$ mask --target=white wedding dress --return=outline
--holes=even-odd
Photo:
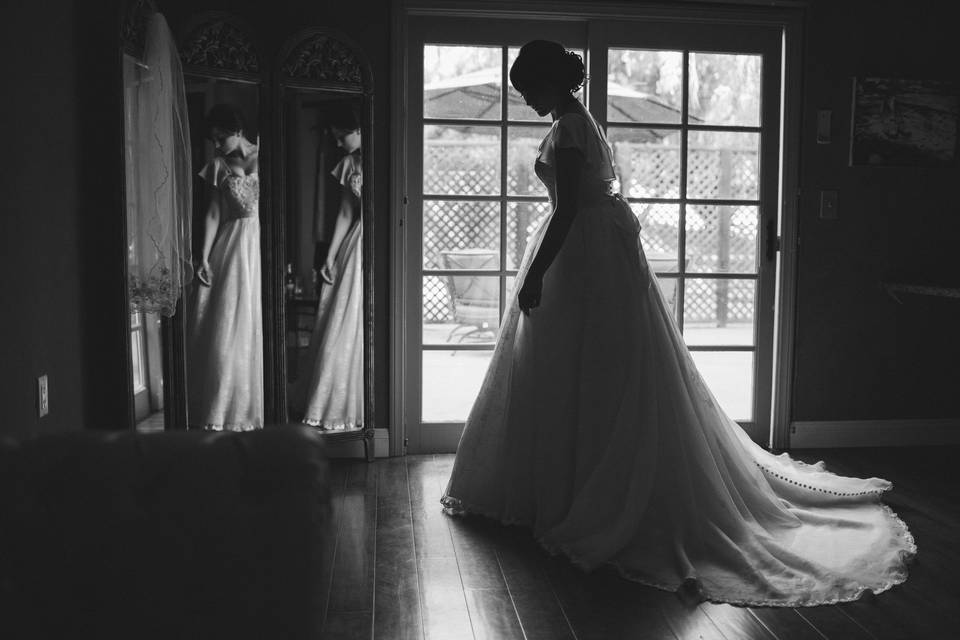
[[[293,404],[304,412],[301,422],[327,430],[359,430],[364,426],[363,346],[363,306],[362,219],[358,216],[347,231],[335,255],[333,271],[333,283],[322,287],[310,343],[305,361],[307,365],[306,373],[294,390]],[[362,197],[362,160],[359,150],[344,156],[331,172],[343,188],[350,191],[359,203]]]
[[[515,291],[506,310],[493,358],[464,430],[443,502],[449,514],[473,513],[528,527],[546,549],[564,554],[585,570],[612,564],[624,577],[670,591],[691,585],[707,600],[745,605],[804,606],[853,600],[868,590],[878,593],[906,580],[906,564],[917,550],[907,526],[879,498],[892,484],[884,479],[844,477],[762,449],[721,409],[698,372],[648,266],[639,241],[639,226],[626,201],[610,192],[614,175],[611,151],[594,120],[582,109],[559,117],[544,140],[534,169],[556,202],[554,160],[557,148],[576,147],[586,160],[578,212],[563,246],[543,278],[542,303],[525,317],[518,309]],[[549,223],[549,217],[530,241],[516,280],[519,287]]]
[[[221,156],[217,156],[198,174],[216,190],[220,206],[220,221],[209,257],[211,286],[195,284],[190,307],[192,312],[188,326],[188,424],[193,427],[220,430],[244,431],[262,428],[264,424],[263,396],[262,319],[259,208],[259,176],[257,172],[247,174],[231,167]]]

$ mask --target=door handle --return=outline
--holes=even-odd
[[[767,220],[765,238],[765,248],[766,258],[769,262],[775,259],[777,251],[780,251],[780,239],[776,231],[776,219]]]

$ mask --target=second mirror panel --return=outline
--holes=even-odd
[[[364,424],[364,403],[363,202],[362,97],[348,93],[286,88],[283,93],[283,208],[286,218],[285,303],[288,419],[335,431],[359,430]]]

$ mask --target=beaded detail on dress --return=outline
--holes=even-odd
[[[231,210],[233,217],[254,217],[258,215],[258,207],[260,192],[259,178],[257,173],[245,174],[247,175],[233,174],[226,177],[223,182],[225,190],[232,205]]]

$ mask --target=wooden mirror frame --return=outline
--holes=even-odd
[[[374,397],[374,200],[373,79],[370,65],[357,44],[337,31],[318,28],[301,30],[289,38],[280,50],[275,71],[276,87],[274,98],[276,157],[280,159],[272,168],[275,173],[273,200],[276,204],[272,228],[269,273],[273,277],[270,315],[280,321],[268,325],[273,332],[270,342],[276,346],[267,362],[273,369],[272,379],[276,382],[274,412],[286,423],[289,419],[287,400],[287,368],[285,342],[286,313],[283,281],[287,239],[284,165],[286,154],[284,111],[282,107],[284,91],[293,89],[320,91],[358,97],[361,103],[360,115],[363,150],[362,219],[363,316],[364,372],[364,428],[353,431],[322,431],[327,442],[363,441],[366,460],[372,461],[374,457],[373,443],[375,430]]]

